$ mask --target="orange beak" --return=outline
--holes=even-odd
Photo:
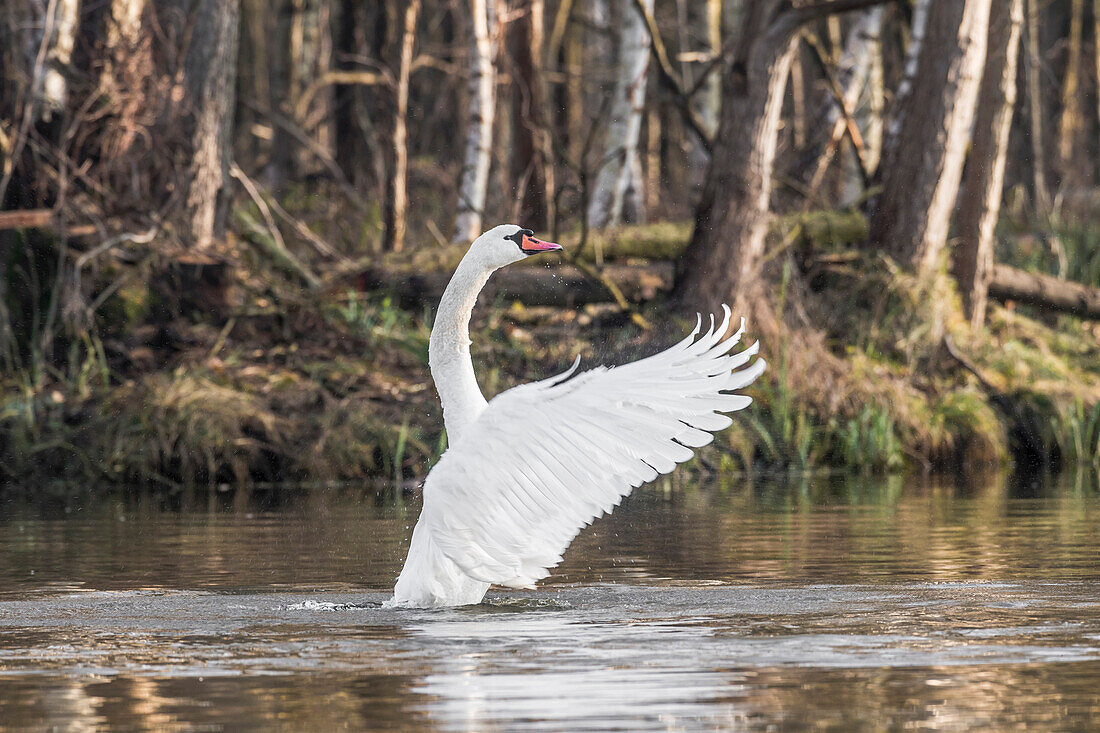
[[[563,249],[561,245],[551,242],[540,240],[524,233],[520,247],[523,252],[527,254],[533,254],[546,251],[559,251]]]

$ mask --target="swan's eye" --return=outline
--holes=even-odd
[[[504,238],[514,242],[522,251],[525,236],[529,237],[533,235],[533,231],[528,229],[520,229]]]

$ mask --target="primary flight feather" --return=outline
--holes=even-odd
[[[487,402],[478,388],[469,352],[468,320],[481,288],[494,270],[538,252],[562,249],[515,225],[499,225],[474,241],[453,276],[441,300],[429,344],[429,363],[442,403],[450,447],[425,479],[422,512],[414,530],[410,551],[394,590],[394,604],[409,606],[466,605],[480,602],[491,584],[527,589],[549,574],[577,533],[593,520],[612,510],[632,489],[669,472],[713,439],[712,433],[732,424],[726,413],[748,407],[752,398],[732,392],[751,384],[766,368],[762,358],[747,366],[758,346],[731,353],[745,326],[726,339],[732,314],[724,305],[724,318],[702,333],[702,322],[680,343],[647,358],[621,366],[576,373],[579,362],[559,376],[509,389]]]

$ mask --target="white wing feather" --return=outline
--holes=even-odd
[[[758,351],[758,343],[731,355],[745,327],[724,340],[731,313],[726,306],[724,322],[700,336],[701,323],[681,343],[647,358],[615,368],[599,367],[572,377],[578,365],[556,377],[512,388],[494,398],[461,440],[447,451],[425,480],[423,510],[418,523],[444,555],[475,581],[524,588],[547,576],[577,533],[593,520],[613,509],[632,489],[674,469],[714,438],[710,433],[728,427],[733,420],[723,414],[749,406],[751,397],[728,393],[752,383],[766,367],[763,358],[736,372]]]

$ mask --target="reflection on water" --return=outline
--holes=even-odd
[[[277,509],[165,511],[151,499],[99,499],[45,507],[9,499],[0,509],[0,728],[258,727],[508,729],[899,727],[938,729],[1030,726],[1086,729],[1100,727],[1100,503],[1094,477],[1080,476],[1052,484],[1015,486],[998,477],[960,487],[906,483],[898,479],[841,479],[648,487],[577,539],[559,570],[535,592],[494,591],[481,607],[414,612],[381,607],[401,563],[417,508],[339,492],[301,493]]]

